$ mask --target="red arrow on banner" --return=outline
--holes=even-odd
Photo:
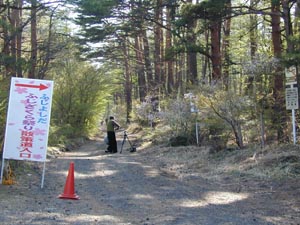
[[[39,90],[43,90],[48,88],[48,86],[42,84],[38,85],[24,84],[15,84],[15,86],[23,87],[34,88],[39,88]]]

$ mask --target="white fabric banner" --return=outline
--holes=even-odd
[[[24,160],[46,162],[46,158],[48,139],[48,134],[49,130],[53,88],[53,81],[45,80],[31,79],[12,77],[11,82],[7,119],[3,155],[3,159],[7,159]]]

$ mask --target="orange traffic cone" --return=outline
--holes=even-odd
[[[64,193],[60,194],[62,195],[57,196],[62,199],[69,199],[78,200],[79,198],[79,196],[75,194],[74,179],[74,163],[72,162],[71,161],[68,174],[66,183],[64,189]]]

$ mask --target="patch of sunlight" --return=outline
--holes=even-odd
[[[142,165],[144,166],[142,166],[145,171],[145,175],[151,177],[155,177],[159,175],[160,175],[160,171],[159,170],[154,168],[150,166]]]
[[[242,193],[224,192],[210,192],[206,194],[205,199],[205,200],[209,202],[209,204],[217,204],[215,205],[224,204],[229,204],[234,202],[243,200],[248,198],[248,194],[246,193]]]
[[[148,169],[145,171],[145,175],[151,177],[155,177],[159,175],[159,173],[160,175],[159,170],[155,169]]]
[[[243,200],[248,198],[248,194],[246,193],[242,193],[224,192],[207,192],[202,199],[194,200],[186,200],[181,203],[181,206],[186,207],[205,207],[205,206],[213,204],[213,205],[230,204],[234,202]]]
[[[203,201],[205,200],[185,200],[179,205],[182,207],[192,208],[197,207],[204,207],[208,205],[210,203]]]
[[[68,224],[79,224],[77,223],[91,224],[97,222],[97,224],[111,224],[115,223],[124,225],[128,223],[122,223],[122,221],[117,217],[109,215],[100,215],[82,214],[78,214],[70,215],[66,216],[61,214],[55,213],[51,213],[46,215],[50,216],[48,217],[55,218],[59,218],[59,221],[63,222],[61,223],[63,224],[67,223]],[[29,212],[30,213],[25,213],[27,217],[28,216],[38,219],[39,217],[43,217],[44,219],[45,215],[43,213]]]
[[[126,223],[121,223],[120,219],[114,216],[108,215],[95,215],[81,214],[77,215],[79,214],[70,216],[66,217],[68,218],[63,218],[70,224],[78,224],[78,222],[83,223],[97,222],[98,223],[107,223],[111,224],[113,223],[124,224]]]
[[[115,170],[109,170],[105,169],[105,170],[96,171],[88,173],[89,174],[85,173],[80,173],[76,172],[75,177],[78,178],[82,178],[97,177],[101,177],[110,176],[115,174],[118,172]]]
[[[278,217],[274,216],[270,217],[271,216],[260,216],[260,218],[261,218],[267,222],[276,224],[274,223],[279,224],[288,224],[287,222],[287,218],[276,216]],[[297,217],[292,219],[296,220]],[[289,224],[293,224],[292,222]],[[299,219],[298,221],[300,221]]]
[[[88,159],[92,159],[95,157],[88,157],[89,155],[90,154],[85,152],[83,153],[79,153],[75,152],[77,153],[68,153],[68,156],[63,156],[62,158],[66,160],[73,160],[84,159],[84,160]]]
[[[130,161],[124,161],[119,163],[125,164],[136,165],[141,165],[141,163]]]
[[[139,145],[139,150],[142,150],[149,147],[153,144],[150,140],[149,142],[144,142],[140,147]]]
[[[152,199],[154,198],[150,195],[148,195],[144,194],[146,195],[142,194],[136,194],[132,196],[134,197],[132,198],[141,199]]]

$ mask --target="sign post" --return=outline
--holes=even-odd
[[[52,100],[53,85],[53,81],[21,78],[13,77],[11,81],[9,101],[7,116],[6,128],[3,152],[3,158],[1,174],[1,182],[3,177],[4,159],[25,160],[41,162],[44,162],[44,166],[43,171],[41,187],[43,188],[44,177],[48,138]]]
[[[196,113],[196,120],[195,125],[196,137],[197,147],[199,144],[199,126],[197,120],[197,116],[199,111],[194,102],[193,103],[193,99],[197,98],[192,94],[192,93],[186,93],[188,94],[184,94],[184,98],[189,99],[190,101],[190,107],[191,113]]]
[[[296,144],[296,129],[295,110],[299,108],[298,92],[298,88],[296,78],[296,67],[290,67],[285,70],[286,80],[286,109],[288,110],[292,110],[292,116],[293,136],[293,143]]]

